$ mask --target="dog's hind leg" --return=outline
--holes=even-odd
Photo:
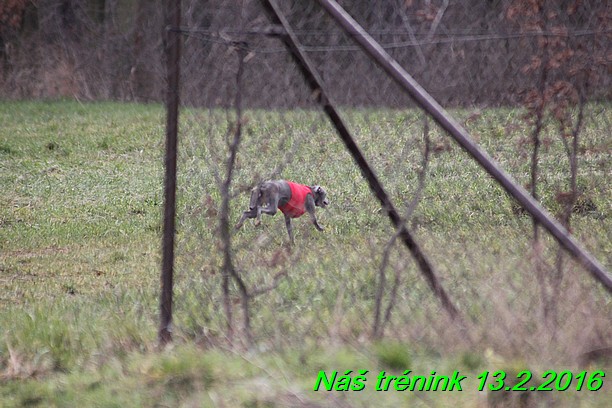
[[[247,218],[254,218],[258,217],[258,203],[261,196],[261,191],[259,185],[258,187],[253,188],[251,194],[249,206],[249,210],[243,212],[242,216],[238,222],[235,226],[235,229],[240,229]]]
[[[278,207],[279,199],[279,195],[274,186],[270,185],[263,185],[261,188],[260,198],[258,202],[257,212],[255,225],[257,226],[260,224],[260,220],[261,214],[275,215],[277,211]]]
[[[252,210],[258,207],[260,204],[259,200],[262,195],[261,185],[258,185],[251,190],[251,194],[250,198],[249,209]]]
[[[235,229],[237,230],[241,228],[244,222],[247,218],[254,218],[257,216],[256,209],[252,209],[250,210],[244,211],[240,219],[236,225],[235,224]]]

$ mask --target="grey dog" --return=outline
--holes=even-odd
[[[275,215],[278,209],[283,212],[288,233],[291,243],[294,244],[294,240],[291,221],[292,218],[298,218],[306,212],[309,214],[311,221],[317,230],[323,231],[323,227],[318,222],[315,215],[315,206],[324,208],[329,204],[326,191],[319,185],[309,186],[299,184],[284,180],[277,180],[273,181],[265,181],[252,189],[249,207],[249,210],[243,212],[242,216],[234,228],[239,229],[247,218],[256,218],[255,225],[259,225],[261,214]]]

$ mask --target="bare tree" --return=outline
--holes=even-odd
[[[396,301],[397,291],[401,282],[400,269],[395,267],[394,280],[390,295],[384,315],[384,318],[381,318],[383,303],[383,296],[386,284],[386,269],[388,268],[391,252],[396,242],[400,235],[400,230],[398,230],[392,236],[384,247],[382,259],[378,274],[378,283],[375,300],[375,309],[373,322],[372,335],[373,338],[383,338],[385,325],[390,321],[392,310]],[[431,145],[429,134],[429,122],[427,116],[423,117],[423,140],[424,144],[423,157],[420,169],[418,173],[418,182],[412,200],[407,204],[405,214],[402,221],[405,226],[408,225],[419,202],[425,185],[426,175],[430,157]]]
[[[571,18],[582,10],[580,2],[568,2],[566,8],[551,8],[550,1],[514,0],[507,11],[507,17],[516,23],[524,32],[536,30],[540,33],[531,57],[522,70],[525,75],[535,74],[535,85],[526,91],[524,105],[527,109],[527,119],[532,128],[531,180],[530,185],[531,193],[536,200],[539,196],[538,189],[539,178],[538,167],[545,120],[551,122],[556,129],[568,159],[568,190],[555,192],[556,199],[561,208],[557,217],[565,228],[570,229],[570,218],[580,193],[577,183],[580,135],[583,125],[584,112],[589,83],[596,80],[599,66],[606,48],[595,45],[588,51],[581,43],[574,44],[569,36]],[[544,264],[539,234],[538,222],[533,218],[533,242],[536,274],[540,287],[543,312],[543,316],[553,331],[557,321],[556,311],[559,293],[563,279],[563,251],[559,248],[554,269]],[[599,21],[604,21],[606,11],[600,11]]]

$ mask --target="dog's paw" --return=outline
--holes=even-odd
[[[235,230],[237,230],[241,228],[242,227],[242,223],[237,223],[234,227]]]
[[[261,224],[261,220],[256,220],[254,224],[256,227],[260,226]]]

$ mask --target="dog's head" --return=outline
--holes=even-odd
[[[329,203],[325,189],[318,185],[314,185],[316,186],[311,187],[314,197],[316,207],[317,206],[322,207],[320,208],[325,208]]]

